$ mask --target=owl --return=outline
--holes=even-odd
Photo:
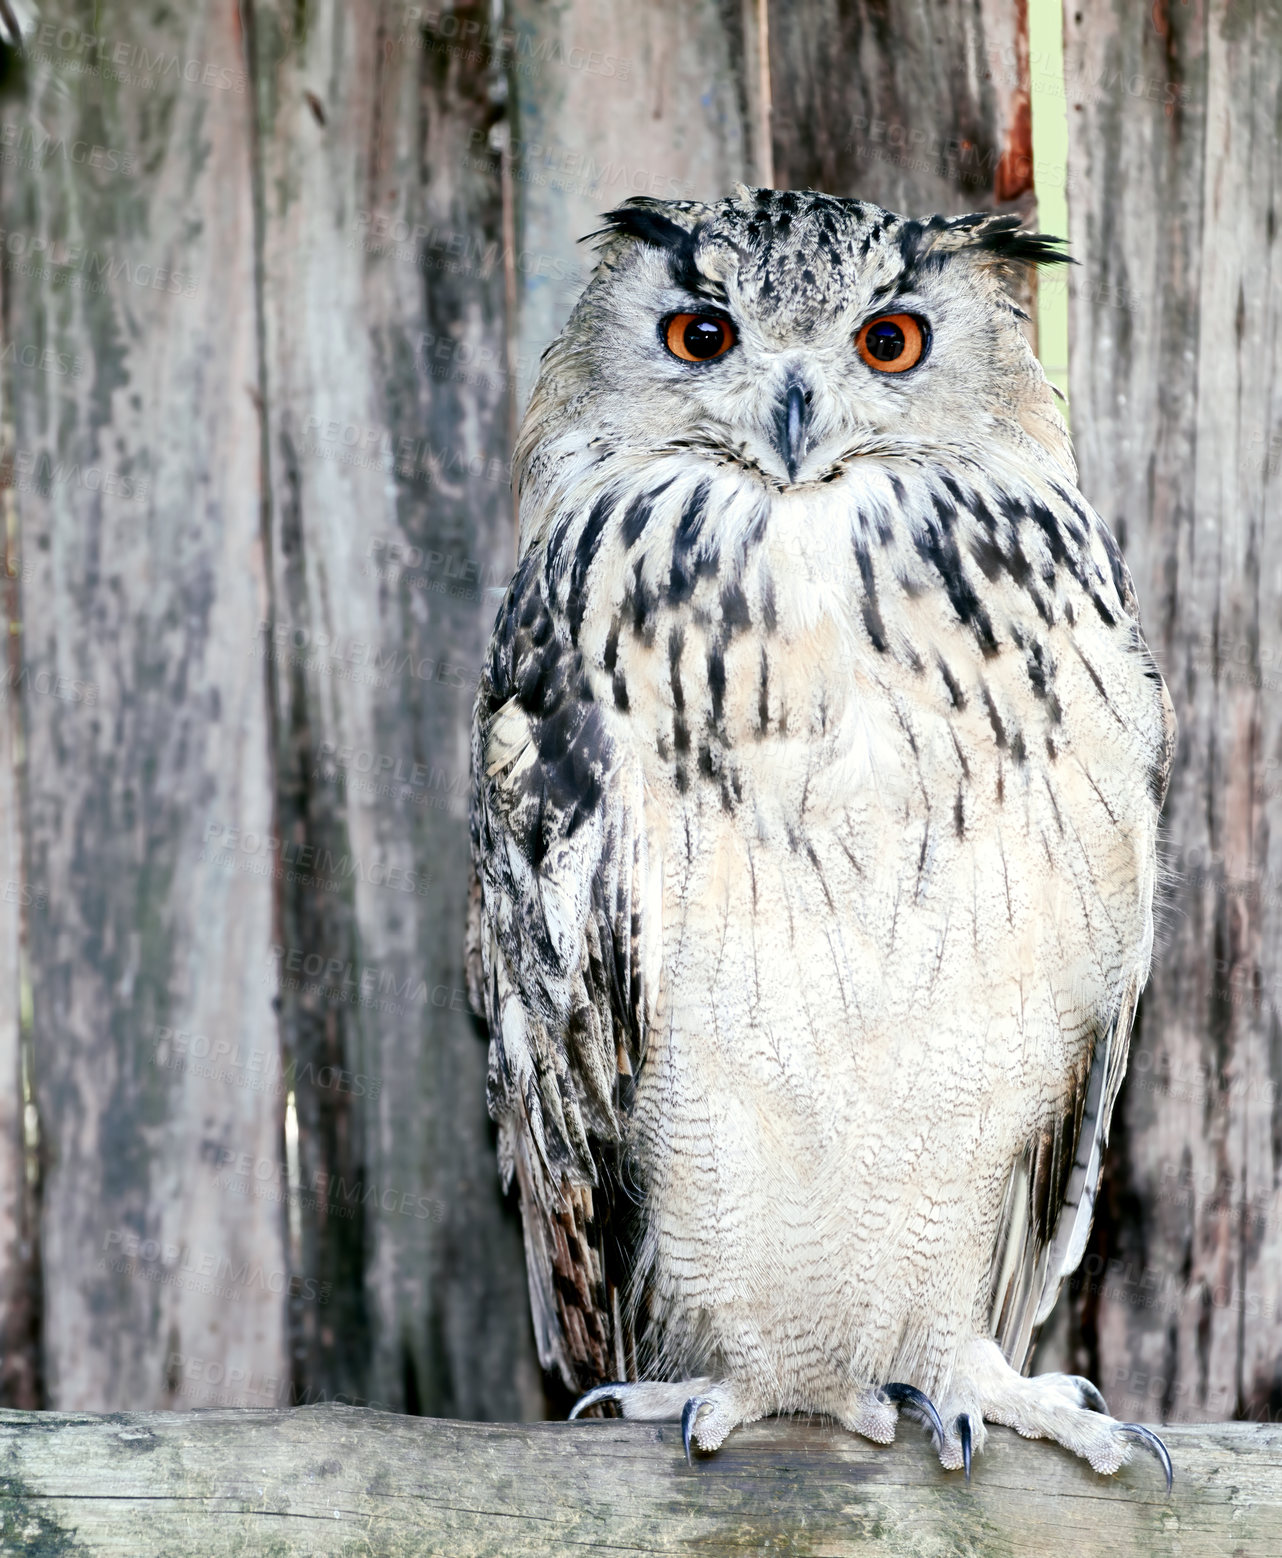
[[[687,1458],[769,1413],[823,1413],[879,1444],[893,1440],[901,1408],[930,1429],[944,1469],[969,1469],[991,1422],[1061,1443],[1107,1474],[1144,1443],[1171,1469],[1156,1435],[1110,1417],[1098,1389],[1080,1376],[1024,1374],[1036,1331],[1083,1254],[1137,999],[1150,967],[1157,826],[1176,739],[1172,705],[1140,632],[1132,581],[1109,529],[1079,493],[1067,431],[1024,333],[1012,286],[1024,268],[1065,259],[1060,240],[1024,231],[1010,214],[909,219],[855,199],[742,188],[715,204],[632,199],[606,217],[595,272],[563,332],[547,351],[517,445],[520,556],[486,654],[473,719],[469,979],[490,1034],[488,1089],[504,1183],[517,1182],[540,1359],[583,1396],[634,1419],[681,1421]]]

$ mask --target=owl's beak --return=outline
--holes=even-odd
[[[812,393],[800,380],[790,380],[776,410],[774,444],[786,467],[790,481],[794,481],[806,451]]]

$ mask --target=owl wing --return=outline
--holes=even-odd
[[[1012,1169],[1004,1201],[993,1260],[990,1315],[993,1334],[1013,1367],[1024,1368],[1039,1327],[1053,1308],[1063,1279],[1075,1270],[1084,1253],[1092,1221],[1112,1113],[1124,1073],[1140,980],[1134,977],[1124,986],[1112,1015],[1097,1032],[1082,1070],[1074,1077],[1061,1115],[1027,1143]]]
[[[1051,1315],[1063,1280],[1075,1271],[1084,1254],[1091,1227],[1113,1111],[1124,1076],[1137,1003],[1148,970],[1144,966],[1125,978],[1110,1010],[1102,1014],[1080,1070],[1073,1078],[1060,1116],[1029,1141],[1013,1166],[1003,1205],[991,1269],[990,1318],[992,1333],[1013,1367],[1023,1370],[1027,1365],[1038,1327]],[[1161,810],[1172,766],[1177,723],[1169,695],[1145,650],[1146,672],[1160,686],[1163,725],[1149,782],[1156,815]],[[1134,596],[1126,576],[1128,607],[1134,612]]]
[[[516,1176],[522,1201],[529,1285],[540,1359],[573,1389],[636,1373],[621,1288],[633,1263],[633,1212],[623,1177],[622,1141],[658,975],[660,895],[642,821],[644,788],[638,762],[619,738],[618,715],[593,699],[573,630],[574,607],[559,611],[535,549],[521,563],[498,619],[473,713],[471,820],[474,871],[468,964],[473,1006],[489,1021],[489,1110],[499,1124],[500,1165],[506,1186]]]

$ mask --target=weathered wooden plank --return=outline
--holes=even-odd
[[[0,487],[0,622],[4,630],[4,646],[0,658],[0,1400],[10,1406],[39,1406],[38,1367],[34,1321],[36,1308],[33,1211],[34,1204],[27,1172],[24,1124],[21,1000],[21,947],[23,914],[31,905],[31,892],[25,881],[20,829],[22,768],[21,711],[21,587],[23,566],[19,550],[16,509],[11,481]],[[4,449],[0,453],[0,469],[12,469],[12,417],[0,416]],[[7,344],[11,328],[3,308],[6,278],[0,271],[0,345]],[[7,375],[0,377],[0,394],[7,409],[11,393]]]
[[[769,6],[774,170],[779,188],[811,188],[872,201],[894,211],[917,215],[993,209],[1018,213],[1030,225],[1036,222],[1026,5],[1020,0],[936,0],[890,7],[867,0],[810,0],[802,7],[777,0]],[[1015,280],[1016,295],[1029,317],[1024,330],[1036,350],[1036,274]]]
[[[1075,1360],[1125,1413],[1183,1419],[1272,1414],[1282,1407],[1282,1108],[1281,921],[1279,915],[1282,728],[1282,540],[1279,536],[1282,326],[1276,234],[1282,112],[1282,11],[1273,3],[1138,6],[1086,0],[1066,8],[1072,242],[1083,268],[1072,291],[1071,384],[1082,485],[1123,543],[1145,612],[1146,634],[1170,687],[1182,728],[1166,816],[1169,881],[1153,980],[1143,1000],[1094,1239],[1078,1287]]]
[[[779,187],[811,187],[873,201],[889,209],[914,214],[997,208],[1032,216],[1035,210],[1025,5],[1014,0],[973,0],[961,5],[944,0],[890,7],[867,0],[809,0],[803,7],[777,0],[769,7],[774,159]]]
[[[216,1182],[219,1154],[246,1155],[250,1164],[278,1156],[279,1105],[254,1081],[276,1056],[274,1021],[258,958],[270,932],[270,881],[210,856],[209,839],[272,832],[263,673],[253,648],[266,585],[260,543],[249,115],[235,6],[46,4],[30,38],[30,104],[7,108],[25,139],[5,173],[2,226],[12,344],[33,349],[32,370],[13,373],[13,472],[22,553],[22,717],[27,759],[27,886],[39,911],[29,916],[35,1086],[43,1139],[44,1356],[50,1401],[73,1408],[182,1402],[186,1359],[216,1359],[248,1379],[283,1375],[286,1267],[279,1205],[230,1195]],[[223,1076],[201,1075],[200,1051]]]
[[[735,182],[765,179],[770,172],[762,116],[762,75],[757,0],[669,0],[641,5],[604,4],[601,0],[510,0],[506,10],[509,34],[505,42],[518,245],[515,265],[517,365],[522,399],[529,393],[542,351],[560,330],[594,263],[593,251],[578,241],[600,227],[599,215],[633,195],[709,200],[724,197]]]
[[[784,1554],[802,1558],[955,1558],[1068,1558],[1211,1558],[1276,1552],[1282,1543],[1282,1428],[1238,1424],[1170,1430],[1177,1483],[1168,1499],[1157,1464],[1146,1456],[1106,1479],[1066,1452],[995,1429],[969,1483],[942,1471],[924,1435],[906,1424],[896,1445],[880,1449],[836,1429],[780,1420],[739,1430],[718,1454],[685,1466],[678,1426],[608,1422],[520,1427],[414,1419],[333,1406],[282,1412],[115,1415],[0,1414],[0,1552],[114,1554],[369,1554],[493,1558],[590,1552]]]
[[[666,194],[720,192],[745,170],[736,81],[726,73],[704,108],[708,39],[724,64],[748,45],[723,33],[716,6],[697,11],[516,15],[502,26],[480,5],[449,10],[315,7],[299,31],[292,6],[254,8],[263,165],[265,379],[272,503],[274,693],[280,834],[311,859],[358,863],[338,894],[314,883],[285,883],[279,941],[286,961],[340,970],[336,977],[284,978],[280,994],[287,1053],[298,1074],[300,1270],[332,1285],[335,1314],[299,1313],[295,1385],[307,1392],[350,1392],[384,1404],[476,1416],[534,1414],[541,1408],[513,1207],[502,1205],[484,1103],[484,1051],[466,1009],[460,945],[468,870],[465,807],[470,700],[497,599],[515,560],[508,458],[517,389],[568,312],[589,263],[576,241],[605,207],[643,188]],[[421,881],[427,890],[406,895],[371,885],[370,866]],[[546,93],[565,111],[552,142],[532,138]],[[349,998],[365,974],[396,997],[370,1009]],[[342,655],[392,671],[376,680],[343,676]],[[363,1083],[344,1095],[314,1085],[336,1068]],[[522,134],[512,143],[503,105],[506,90]],[[567,157],[582,167],[572,190],[564,174]]]
[[[278,827],[299,868],[282,885],[278,936],[282,1029],[296,1094],[299,1139],[298,1271],[328,1290],[328,1306],[299,1304],[294,1317],[295,1386],[305,1400],[341,1391],[385,1406],[474,1417],[539,1415],[542,1400],[530,1329],[518,1228],[499,1191],[485,1097],[485,1051],[468,1010],[461,964],[469,863],[466,803],[470,704],[496,602],[486,588],[505,581],[512,564],[501,180],[474,152],[495,120],[497,75],[490,52],[458,47],[457,30],[490,26],[488,5],[454,7],[447,39],[419,28],[414,7],[330,2],[301,9],[289,3],[253,7],[262,175],[264,369],[272,572],[270,616]]]

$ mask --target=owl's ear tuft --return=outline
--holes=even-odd
[[[599,232],[623,234],[657,247],[672,249],[690,242],[693,235],[692,230],[674,221],[654,204],[637,199],[603,214],[605,225]]]
[[[919,257],[964,253],[1004,265],[1035,265],[1077,263],[1062,247],[1067,241],[1054,236],[1022,229],[1020,217],[1015,213],[995,214],[981,212],[950,219],[935,218],[907,225]]]
[[[1033,265],[1078,263],[1065,249],[1067,239],[1023,229],[1020,224],[1021,219],[1015,213],[991,217],[978,224],[967,247],[989,253],[1002,262]]]
[[[674,280],[694,292],[704,281],[695,263],[695,252],[700,234],[700,223],[688,228],[659,209],[664,203],[649,200],[644,197],[636,197],[604,214],[605,227],[587,235],[587,239],[603,236],[623,235],[667,252]]]

